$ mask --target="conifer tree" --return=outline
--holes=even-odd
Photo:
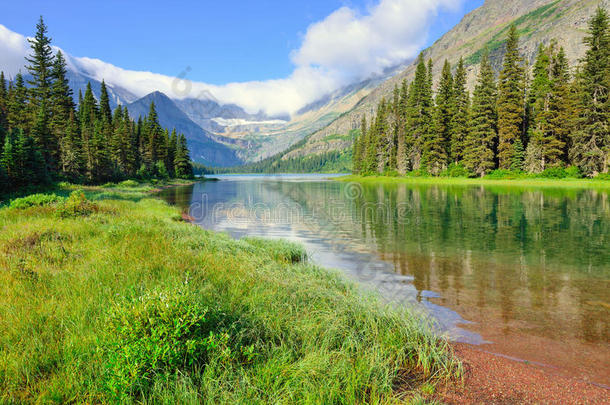
[[[60,143],[61,153],[61,168],[62,174],[72,181],[79,181],[84,171],[84,165],[82,153],[82,146],[78,124],[75,115],[74,111],[70,111],[64,135],[61,139]]]
[[[570,135],[573,133],[576,121],[576,97],[571,80],[570,68],[563,47],[559,51],[553,58],[552,67],[552,82],[551,95],[549,103],[548,131],[550,136],[560,141],[563,145],[563,149],[560,156],[561,161],[568,162],[568,153],[570,146]]]
[[[191,162],[187,145],[187,141],[184,135],[180,134],[178,138],[178,141],[175,160],[174,162],[176,177],[181,178],[191,178],[193,175],[193,170]]]
[[[497,117],[496,102],[497,98],[496,87],[493,70],[489,60],[489,52],[485,51],[482,58],[476,86],[474,91],[471,112],[471,118],[470,122],[471,128],[467,135],[465,143],[464,160],[464,165],[469,171],[478,176],[484,176],[495,168],[495,152],[497,144]]]
[[[405,80],[403,80],[400,92],[399,104],[397,107],[397,119],[396,126],[397,136],[396,168],[399,174],[405,174],[409,167],[409,154],[407,140],[406,130],[408,114],[409,90],[409,86]]]
[[[418,62],[412,87],[409,93],[407,136],[407,144],[410,145],[409,150],[409,164],[412,170],[419,170],[422,163],[422,152],[425,139],[429,131],[429,125],[431,121],[432,93],[432,89],[429,81],[428,70],[424,61],[423,54],[421,54]]]
[[[451,160],[456,164],[462,161],[464,157],[465,144],[468,134],[470,107],[470,96],[466,87],[467,83],[466,70],[464,66],[463,58],[460,58],[454,80],[454,108],[451,125],[450,138],[450,152]]]
[[[421,168],[434,175],[437,175],[446,168],[448,159],[446,151],[446,140],[443,136],[439,127],[438,117],[433,98],[433,84],[432,79],[433,75],[432,71],[433,67],[431,59],[429,60],[426,72],[426,80],[422,95],[422,104],[421,117],[423,129],[422,134],[422,145]],[[449,76],[451,74],[449,69]],[[452,81],[450,84],[452,88]]]
[[[513,24],[510,28],[508,38],[506,44],[506,52],[504,57],[503,68],[500,74],[498,89],[498,126],[499,140],[498,151],[499,167],[502,169],[510,169],[514,162],[515,154],[515,143],[519,140],[521,140],[524,116],[524,70],[518,48],[519,38],[516,27]]]
[[[0,72],[0,134],[0,145],[4,144],[3,134],[8,128],[7,116],[8,112],[7,110],[8,100],[8,92],[6,80],[4,74],[4,72]]]
[[[100,99],[99,106],[100,116],[104,123],[108,124],[112,124],[112,114],[110,106],[110,102],[108,93],[106,85],[104,80],[102,80],[100,92]]]
[[[33,79],[28,83],[32,86],[30,93],[35,107],[39,107],[42,101],[48,101],[51,92],[53,57],[51,46],[51,38],[48,37],[48,30],[41,16],[36,26],[37,30],[33,39],[28,39],[32,50],[31,57],[26,57],[26,61],[30,64],[26,67]]]
[[[15,78],[15,85],[10,87],[7,111],[7,120],[9,129],[19,128],[25,131],[29,129],[26,103],[28,95],[28,91],[26,87],[21,73],[18,73]]]
[[[455,100],[454,83],[449,62],[445,60],[438,89],[436,98],[435,121],[435,127],[433,131],[428,131],[428,140],[426,148],[428,154],[427,158],[428,166],[430,173],[437,175],[447,167],[448,157],[452,128],[453,118],[456,104]]]
[[[363,114],[361,121],[360,130],[360,135],[356,138],[354,142],[353,159],[353,173],[357,174],[361,173],[364,143],[367,131],[367,125],[366,114]]]
[[[609,102],[610,82],[610,37],[608,17],[607,11],[600,6],[589,23],[589,33],[585,40],[587,48],[582,67],[577,79],[579,91],[578,98],[578,128],[573,135],[570,159],[588,176],[594,176],[599,173],[607,173],[610,166],[610,106]]]

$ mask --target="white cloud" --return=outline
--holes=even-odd
[[[438,10],[457,7],[464,0],[382,0],[363,14],[349,7],[342,7],[320,22],[312,24],[304,35],[301,47],[290,54],[296,69],[288,78],[274,80],[233,83],[220,86],[174,78],[156,73],[125,70],[97,59],[88,58],[67,57],[70,66],[98,80],[105,79],[109,85],[121,87],[138,96],[143,96],[153,91],[161,91],[171,97],[180,99],[189,97],[214,98],[223,103],[234,103],[251,112],[265,111],[269,114],[292,113],[322,96],[356,80],[362,80],[416,56],[427,40],[427,34],[434,17]],[[23,66],[23,58],[29,49],[25,38],[0,25],[0,68],[12,76]]]

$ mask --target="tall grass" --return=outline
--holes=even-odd
[[[419,384],[449,378],[460,373],[460,364],[453,358],[446,342],[434,336],[419,317],[402,310],[388,308],[333,272],[308,264],[303,249],[287,242],[254,239],[234,240],[225,235],[209,232],[181,221],[175,209],[144,194],[112,188],[86,189],[86,202],[78,192],[68,199],[91,209],[67,209],[50,198],[48,204],[0,208],[0,403],[44,402],[239,403],[389,403],[415,395]],[[110,199],[108,193],[115,193],[123,199]]]

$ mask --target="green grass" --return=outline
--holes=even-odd
[[[421,318],[406,310],[387,307],[335,273],[307,263],[302,247],[288,242],[253,239],[233,240],[227,235],[210,232],[182,221],[178,210],[149,195],[154,186],[127,184],[85,188],[83,193],[66,184],[53,191],[63,199],[37,197],[35,205],[0,208],[0,403],[120,402],[125,403],[390,403],[420,396],[419,387],[423,385],[425,394],[436,381],[459,375],[462,367],[453,357],[447,342],[434,336]]]
[[[500,179],[478,178],[425,177],[400,177],[378,176],[364,176],[350,175],[334,179],[336,180],[350,182],[358,182],[368,184],[419,184],[442,185],[468,185],[491,186],[514,187],[539,188],[581,188],[610,190],[610,180],[582,179],[574,179],[570,178],[564,179],[530,178]]]

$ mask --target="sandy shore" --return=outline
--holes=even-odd
[[[455,344],[455,353],[464,363],[465,375],[463,384],[452,383],[440,388],[437,392],[438,399],[444,403],[455,404],[518,404],[522,403],[565,404],[610,404],[610,388],[597,385],[575,378],[571,378],[559,374],[551,367],[519,361],[484,351],[474,346],[463,344]]]

